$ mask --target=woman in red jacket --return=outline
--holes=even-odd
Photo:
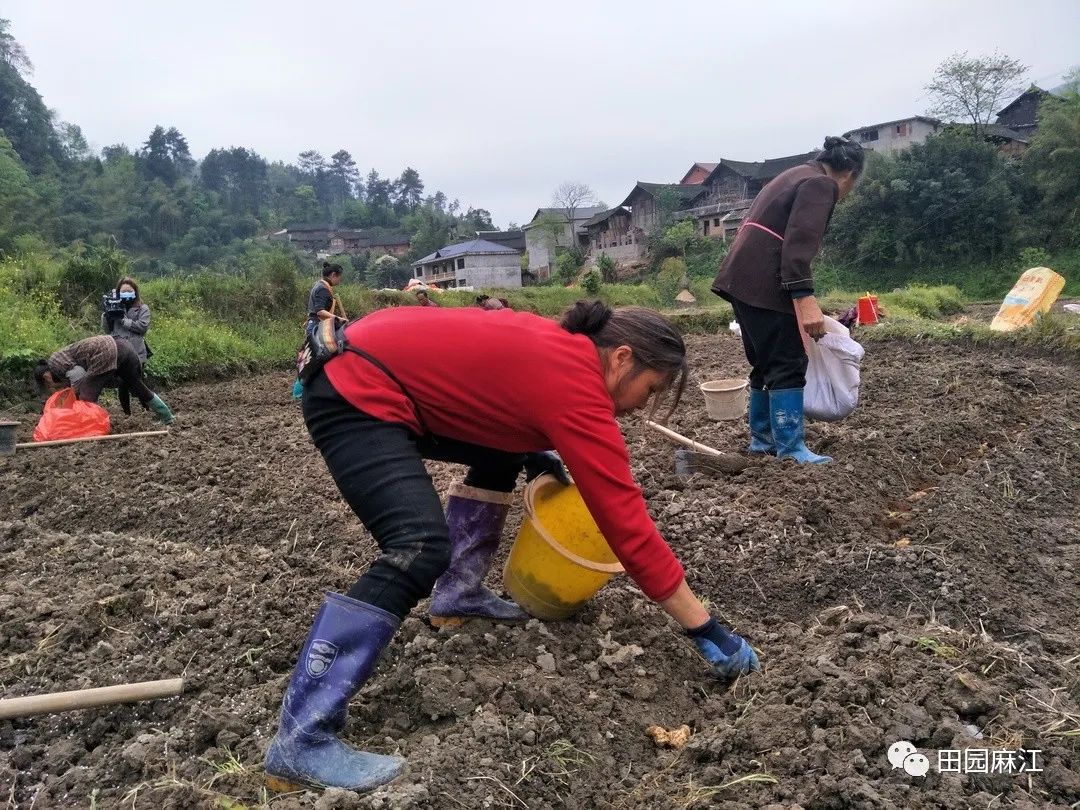
[[[800,463],[824,463],[832,459],[810,452],[804,441],[803,393],[808,362],[801,330],[815,341],[824,334],[823,315],[816,301],[811,263],[817,254],[836,203],[851,191],[865,163],[862,146],[840,137],[828,137],[814,160],[785,171],[768,183],[754,200],[712,286],[712,290],[730,302],[739,323],[746,356],[751,366],[749,410],[750,452],[791,458]]]
[[[680,564],[650,519],[640,488],[635,484],[617,417],[639,409],[671,387],[676,404],[686,380],[685,345],[663,316],[641,307],[612,310],[598,302],[578,302],[559,323],[527,313],[457,308],[419,312],[415,307],[376,311],[346,328],[349,349],[333,359],[305,386],[303,406],[307,427],[345,499],[376,540],[381,554],[345,595],[328,593],[308,636],[286,692],[277,733],[265,756],[269,786],[287,790],[301,784],[368,790],[395,778],[404,767],[401,759],[353,750],[336,739],[345,722],[347,702],[369,677],[378,656],[410,610],[433,591],[432,614],[521,620],[520,609],[497,598],[481,584],[496,549],[515,483],[524,466],[561,472],[560,454],[596,522],[633,580],[686,630],[715,674],[728,680],[758,668],[757,656],[743,639],[717,624],[688,587]],[[423,459],[456,462],[469,467],[463,483],[454,488],[444,513]]]

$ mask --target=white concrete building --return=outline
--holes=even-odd
[[[924,142],[931,135],[943,129],[944,125],[940,120],[922,116],[911,117],[863,127],[847,132],[843,136],[854,140],[867,150],[882,152],[889,152],[902,150],[914,144]]]
[[[548,277],[554,268],[556,254],[575,245],[583,247],[587,246],[587,236],[584,223],[591,218],[607,210],[604,206],[585,206],[575,209],[571,226],[568,208],[541,208],[537,210],[529,224],[524,226],[528,259],[528,270],[539,278]],[[553,234],[545,227],[540,227],[541,220],[549,219],[558,218],[564,222],[560,233]]]
[[[447,246],[413,263],[414,277],[429,285],[446,289],[471,288],[511,289],[521,287],[520,251],[482,239],[475,239],[470,241]]]

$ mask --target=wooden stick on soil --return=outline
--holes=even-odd
[[[114,440],[136,437],[166,435],[170,432],[167,430],[144,431],[67,439],[19,443],[15,444],[16,449],[29,449],[52,446],[65,445],[77,443]]]
[[[181,694],[183,690],[183,678],[171,679],[136,683],[14,698],[0,699],[0,720],[124,703],[170,697]]]
[[[650,428],[676,442],[692,449],[697,452],[708,455],[715,456],[722,456],[726,454],[714,448],[701,444],[651,420],[645,420],[645,424]]]

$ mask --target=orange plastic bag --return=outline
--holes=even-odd
[[[77,400],[73,388],[65,388],[51,395],[45,404],[43,413],[33,432],[33,441],[37,442],[105,435],[109,434],[111,429],[109,413],[102,407],[94,403]]]

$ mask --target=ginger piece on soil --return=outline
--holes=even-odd
[[[692,734],[690,727],[685,724],[673,730],[667,730],[662,727],[657,725],[653,725],[647,728],[647,733],[651,736],[658,747],[670,747],[676,749],[680,749],[686,745]]]

